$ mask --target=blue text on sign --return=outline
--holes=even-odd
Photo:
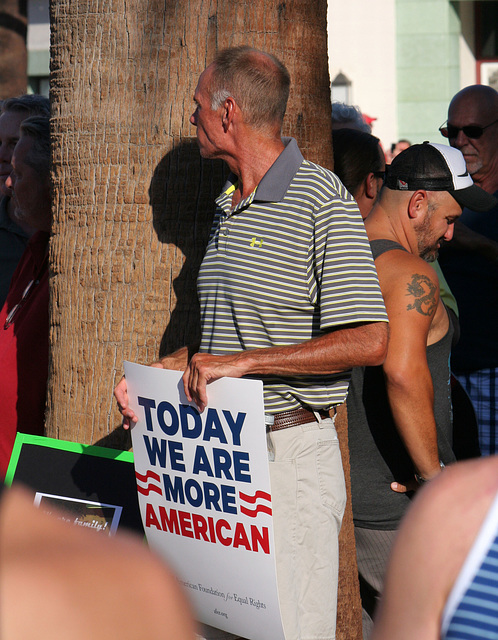
[[[138,396],[138,404],[144,408],[147,431],[153,431],[153,412],[161,430],[169,437],[176,435],[181,428],[183,438],[196,439],[201,437],[205,441],[209,441],[214,438],[218,439],[223,445],[228,443],[227,435],[229,431],[234,446],[240,446],[241,442],[240,434],[247,414],[239,411],[235,419],[229,410],[222,410],[220,414],[216,408],[208,408],[205,414],[200,414],[194,406],[179,404],[178,410],[169,401],[163,401],[156,405],[155,399]]]

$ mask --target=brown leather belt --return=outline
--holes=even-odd
[[[302,407],[302,408],[280,413],[274,415],[274,424],[266,426],[269,431],[276,431],[313,422],[318,422],[314,412],[311,411]],[[336,411],[336,407],[332,407],[330,411],[320,410],[317,412],[321,417],[325,419],[335,415]]]

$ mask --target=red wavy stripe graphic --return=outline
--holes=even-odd
[[[250,496],[239,491],[239,495],[240,499],[250,503],[253,504],[257,501],[256,500],[260,498],[265,499],[271,502],[271,495],[265,492],[261,491],[257,491],[254,496]]]
[[[158,493],[160,495],[162,495],[162,491],[161,488],[151,484],[147,488],[143,488],[139,486],[137,486],[137,491],[143,495],[148,496],[151,491]]]
[[[258,505],[255,510],[250,510],[241,505],[240,509],[241,513],[247,516],[255,518],[259,512],[266,513],[269,515],[272,515],[272,509],[269,507],[265,505]]]
[[[149,478],[151,478],[155,480],[160,481],[160,476],[154,472],[149,470],[145,476],[140,474],[139,473],[135,471],[136,479],[142,482],[146,482]]]

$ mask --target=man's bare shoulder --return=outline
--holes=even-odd
[[[476,511],[482,510],[482,516],[486,513],[494,497],[498,492],[498,456],[485,457],[458,463],[450,466],[435,480],[427,485],[420,493],[415,503],[420,511],[419,515],[423,520],[424,512],[429,516],[431,511],[437,512],[440,504],[445,503],[448,509],[454,513],[457,517],[469,511],[470,502],[477,505]],[[459,499],[455,500],[456,495]]]
[[[424,556],[434,572],[445,577],[444,591],[447,595],[464,561],[490,507],[498,491],[498,456],[476,459],[451,465],[419,492],[403,523],[400,533],[400,545],[404,543],[414,551],[414,559],[416,563],[418,544],[420,559]]]
[[[381,605],[378,612],[372,640],[435,640],[440,637],[440,626],[441,614],[451,590],[492,503],[498,491],[498,456],[454,464],[447,468],[419,492],[402,523],[389,563]]]
[[[377,258],[375,262],[383,295],[387,305],[393,302],[401,306],[407,311],[415,310],[424,315],[432,316],[439,301],[439,284],[437,274],[431,265],[416,255],[400,250],[393,250],[383,254]]]
[[[498,456],[457,463],[447,468],[435,479],[426,485],[419,493],[403,524],[400,534],[400,543],[404,540],[417,556],[417,548],[420,543],[420,557],[425,556],[435,572],[445,576],[444,588],[447,595],[465,559],[498,490]]]
[[[401,249],[392,249],[379,256],[375,261],[376,267],[379,274],[392,277],[394,279],[404,279],[408,275],[415,272],[419,272],[437,282],[437,276],[432,266],[417,255]]]

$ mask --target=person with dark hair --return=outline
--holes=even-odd
[[[16,219],[35,231],[29,242],[13,276],[6,300],[0,312],[0,403],[2,414],[0,425],[0,479],[5,475],[17,431],[39,435],[43,435],[47,377],[48,373],[48,307],[49,299],[48,276],[48,246],[51,224],[50,168],[50,130],[48,117],[34,116],[24,120],[20,125],[21,136],[15,147],[12,159],[13,171],[6,181],[6,186],[11,189]]]
[[[12,170],[11,160],[14,148],[19,138],[19,128],[22,121],[31,116],[38,115],[50,116],[50,106],[48,98],[38,95],[25,95],[5,100],[2,104],[0,112],[0,253],[0,309],[5,300],[13,273],[26,247],[28,241],[34,230],[14,217],[14,204],[11,198],[11,191],[5,183]]]
[[[385,160],[379,139],[368,133],[353,129],[345,128],[333,131],[334,172],[341,180],[356,201],[363,219],[368,216],[376,200],[382,185],[385,168]]]
[[[386,168],[386,177],[378,200],[365,222],[390,322],[390,335],[386,359],[382,366],[357,368],[353,372],[347,403],[348,414],[352,501],[365,638],[369,635],[374,610],[382,588],[386,564],[396,531],[416,488],[439,474],[444,466],[456,460],[452,447],[452,417],[449,360],[453,331],[449,316],[440,298],[438,278],[430,263],[434,260],[442,243],[452,238],[454,224],[466,204],[485,212],[495,204],[495,199],[475,185],[466,170],[463,155],[458,151],[442,145],[426,143],[412,146],[400,154]]]
[[[3,101],[1,108],[1,113],[21,113],[26,117],[37,116],[50,117],[50,102],[48,98],[42,95],[36,94],[26,94],[16,97],[9,98]]]
[[[289,84],[288,72],[274,57],[249,47],[239,47],[220,53],[201,75],[194,95],[195,109],[190,121],[196,128],[201,156],[224,159],[232,172],[219,198],[212,233],[198,277],[202,339],[197,352],[186,347],[162,359],[157,366],[184,370],[183,383],[187,398],[203,412],[208,400],[208,383],[223,377],[256,377],[262,379],[267,433],[278,592],[286,640],[308,638],[335,639],[338,568],[338,536],[346,499],[341,459],[334,421],[337,406],[345,400],[352,365],[382,363],[388,338],[385,310],[366,234],[357,206],[333,173],[304,159],[295,140],[280,136]],[[129,406],[125,378],[114,391],[126,425],[138,419]]]

